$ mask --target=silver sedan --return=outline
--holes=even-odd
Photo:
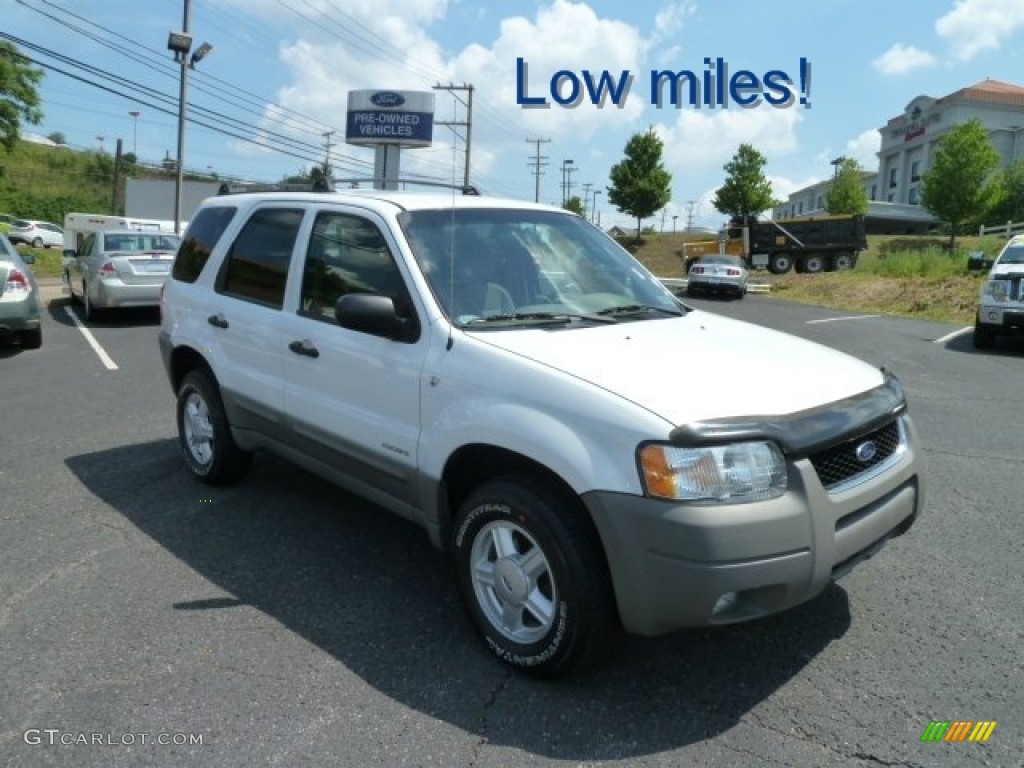
[[[29,266],[34,260],[31,254],[20,255],[5,235],[0,234],[0,338],[16,338],[24,348],[37,349],[42,345],[41,311],[42,302],[36,280]]]
[[[65,278],[73,301],[82,301],[87,319],[94,320],[101,309],[122,307],[159,306],[161,288],[168,276],[178,247],[181,241],[177,235],[162,232],[125,230],[105,230],[89,234],[79,251],[65,251]]]
[[[700,257],[692,264],[688,275],[687,294],[691,296],[699,294],[720,293],[742,298],[747,292],[748,271],[742,260],[734,256],[722,254],[711,254]]]

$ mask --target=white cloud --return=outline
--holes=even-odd
[[[951,45],[956,58],[965,62],[984,50],[996,50],[1020,28],[1024,27],[1024,4],[1019,0],[957,0],[951,10],[935,22],[936,32]]]
[[[803,119],[798,108],[778,109],[762,106],[755,109],[737,109],[726,111],[705,111],[689,109],[682,112],[673,126],[656,126],[665,143],[664,155],[667,169],[684,179],[688,172],[707,170],[714,167],[721,167],[731,159],[741,143],[752,144],[771,162],[773,156],[788,155],[799,149],[795,130]]]
[[[881,140],[881,133],[876,129],[869,129],[846,143],[845,156],[856,160],[865,171],[878,171],[878,159],[877,154],[880,148]]]
[[[872,63],[875,68],[884,74],[891,75],[905,74],[911,71],[931,66],[936,63],[936,58],[930,53],[914,47],[896,43],[883,54],[875,59]]]

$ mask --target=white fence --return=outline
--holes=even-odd
[[[1018,234],[1024,234],[1024,222],[1013,222],[1009,221],[1002,225],[988,226],[983,225],[979,227],[979,236],[992,235],[998,235],[1008,238],[1013,235]]]

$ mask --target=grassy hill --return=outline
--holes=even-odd
[[[0,152],[0,212],[9,213],[22,218],[39,219],[61,224],[66,212],[74,210],[110,212],[113,195],[113,158],[108,154],[96,152],[81,152],[61,147],[52,147],[21,141],[11,154]]]

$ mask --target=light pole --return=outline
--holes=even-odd
[[[676,232],[676,227],[677,223],[678,215],[673,215],[672,218],[673,227],[672,231],[674,235]]]
[[[593,194],[593,204],[591,212],[591,222],[599,221],[599,217],[597,217],[597,196],[602,194],[602,190],[595,190]]]
[[[133,110],[128,113],[133,119],[133,153],[136,157],[136,161],[138,160],[137,149],[137,125],[141,112],[136,110]]]
[[[192,40],[189,30],[190,8],[191,0],[184,0],[183,24],[181,32],[170,32],[167,48],[174,52],[175,61],[180,64],[180,80],[177,149],[174,221],[176,235],[180,233],[180,226],[182,209],[185,121],[187,98],[187,72],[208,53],[212,51],[212,46],[205,42],[189,57]]]
[[[96,138],[99,143],[99,152],[103,154],[104,148],[104,141],[105,137],[101,135],[97,135]]]
[[[571,186],[569,174],[576,169],[571,167],[573,163],[573,159],[564,159],[562,165],[562,174],[563,178],[562,187],[563,189],[562,204],[564,208],[568,200]]]

